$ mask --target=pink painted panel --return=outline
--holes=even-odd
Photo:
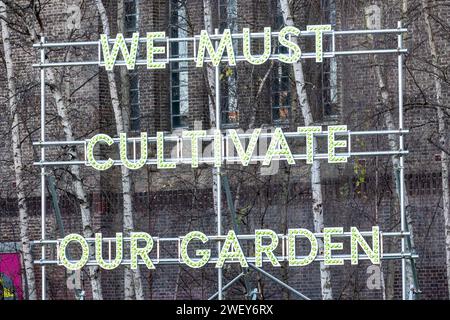
[[[18,253],[0,253],[0,300],[23,300],[22,279],[22,272],[20,254]]]

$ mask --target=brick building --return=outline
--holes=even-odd
[[[417,262],[420,289],[426,299],[448,299],[445,259],[444,220],[442,213],[439,150],[431,142],[435,133],[435,111],[431,108],[419,108],[423,103],[422,88],[431,101],[433,95],[430,75],[414,68],[428,58],[428,49],[424,42],[423,21],[410,12],[402,16],[400,1],[348,1],[319,0],[315,1],[297,1],[293,10],[296,26],[305,31],[307,25],[331,24],[335,30],[366,29],[365,16],[368,5],[377,5],[381,10],[381,28],[395,28],[402,17],[410,32],[405,42],[411,52],[406,61],[407,70],[405,90],[407,128],[412,128],[405,142],[410,153],[406,162],[407,182],[416,251],[420,257]],[[347,124],[350,130],[385,129],[383,114],[390,109],[396,110],[397,93],[396,55],[380,57],[376,62],[371,56],[352,56],[327,59],[321,65],[309,60],[304,63],[310,101],[317,125]],[[135,228],[159,237],[177,237],[194,229],[214,235],[215,229],[211,168],[206,166],[193,170],[186,165],[174,171],[161,171],[149,166],[133,174]],[[176,132],[188,128],[210,128],[205,70],[187,62],[172,62],[163,70],[148,71],[143,66],[127,73],[129,88],[120,92],[129,96],[130,135],[144,131],[154,135],[157,131]],[[299,227],[314,229],[311,208],[309,168],[303,161],[289,167],[280,161],[272,175],[255,165],[247,168],[231,165],[224,170],[230,181],[243,230],[248,233],[263,227],[282,233],[287,228]],[[238,128],[245,129],[283,127],[287,132],[303,124],[290,66],[276,62],[257,66],[239,62],[236,67],[221,66],[221,105],[223,129]],[[376,224],[386,231],[397,230],[399,219],[391,163],[388,157],[350,159],[347,165],[322,164],[325,225],[368,228]],[[67,74],[60,73],[63,84],[69,92],[68,99],[77,139],[86,139],[99,132],[117,136],[106,74],[102,67],[68,68]],[[171,37],[185,37],[199,34],[204,27],[203,0],[125,0],[125,32],[129,37],[133,32],[164,31]],[[212,267],[194,271],[177,266],[162,266],[151,272],[141,269],[148,299],[205,299],[216,291],[216,270]],[[94,1],[51,1],[42,11],[44,28],[48,41],[66,40],[97,40],[102,32]],[[212,0],[212,25],[221,32],[226,28],[239,33],[245,26],[259,32],[268,25],[277,31],[284,25],[278,0]],[[111,236],[122,229],[120,171],[116,168],[102,174],[83,167],[84,181],[89,190],[95,230]],[[379,299],[384,296],[381,287],[368,285],[374,271],[365,262],[355,266],[332,267],[333,292],[336,299]],[[2,163],[0,171],[4,182],[0,202],[0,250],[19,241],[17,210],[9,144],[1,143]],[[319,266],[316,262],[304,268],[266,268],[270,272],[311,298],[321,299]],[[56,177],[65,232],[81,232],[79,207],[70,183],[71,179],[64,168],[57,168],[50,172]],[[17,35],[15,50],[23,88],[38,81],[37,72],[30,67],[37,59],[28,42]],[[24,142],[29,151],[31,231],[33,240],[40,237],[39,171],[30,164],[38,159]],[[23,117],[29,141],[37,141],[39,97],[32,87],[22,98]],[[49,297],[55,299],[72,299],[74,294],[66,285],[67,272],[61,267],[51,266],[48,278]],[[123,298],[123,269],[101,272],[105,299]],[[252,272],[248,281],[266,299],[296,298],[259,275]],[[393,298],[400,298],[400,262],[382,263],[385,285],[394,289]],[[65,140],[53,103],[50,98],[47,111],[49,140]],[[337,39],[337,49],[370,47],[373,43],[366,37],[356,37],[351,40]],[[390,105],[383,104],[374,66],[380,63],[390,97]],[[49,237],[58,238],[59,231],[49,197],[47,230]],[[386,138],[356,141],[355,147],[386,149],[388,142]],[[117,33],[117,2],[104,1],[109,14],[112,37]],[[192,54],[193,47],[173,42],[172,57],[182,57]],[[238,283],[226,293],[226,298],[244,298],[244,283]],[[396,38],[386,36],[373,39],[378,47],[396,47]],[[72,52],[76,58],[95,59],[95,53],[79,49]],[[225,282],[238,274],[240,270],[233,266],[224,269]],[[74,16],[72,8],[80,8],[78,27],[67,26]],[[1,133],[8,142],[8,118],[1,119]],[[444,23],[450,23],[449,8],[436,13]],[[58,149],[49,157],[67,159],[67,150]],[[230,213],[224,211],[224,230],[232,227]],[[88,275],[83,272],[82,285],[90,298]],[[1,96],[6,96],[6,79],[1,77]],[[448,48],[448,40],[439,36],[440,49]],[[398,251],[399,242],[388,244],[387,250]],[[304,50],[312,49],[313,43],[308,41],[301,45]],[[51,51],[49,57],[61,58],[61,52]],[[265,75],[269,75],[259,94],[258,89]],[[442,58],[442,66],[449,62]]]

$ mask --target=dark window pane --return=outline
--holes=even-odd
[[[176,116],[178,117],[173,117],[173,127],[180,127],[181,125],[180,117]]]
[[[273,107],[279,107],[280,105],[280,94],[277,92],[273,94]]]
[[[323,66],[323,72],[326,74],[330,72],[330,63],[329,61],[331,60],[325,60],[323,63],[322,68]]]
[[[172,36],[176,36],[178,33],[178,27],[177,29],[178,21],[178,15],[175,11],[171,16],[172,35]]]
[[[138,104],[132,104],[131,107],[131,113],[130,117],[133,119],[138,118],[140,115],[140,109]]]
[[[290,106],[290,97],[289,93],[285,91],[286,92],[282,92],[280,96],[281,97],[280,102],[280,106],[287,107],[285,106]]]
[[[221,22],[219,25],[219,31],[222,32],[228,27],[228,26],[227,22]]]
[[[125,4],[125,14],[136,14],[136,5],[135,1],[127,1]]]
[[[227,112],[223,112],[222,115],[222,123],[228,123],[228,116]]]
[[[288,54],[289,52],[288,48],[284,46],[279,46],[279,53],[284,54]]]
[[[180,74],[178,73],[172,73],[172,86],[179,86],[180,84]]]
[[[140,129],[140,108],[139,104],[132,104],[131,107],[130,113],[130,117],[131,121],[130,122],[131,130],[135,131],[139,131]]]
[[[171,57],[178,57],[179,55],[179,44],[176,42],[171,42],[170,46],[171,48]]]
[[[183,127],[187,127],[187,117],[174,116],[173,119],[173,127],[176,128]]]
[[[219,6],[219,17],[221,20],[225,20],[227,17],[227,1],[224,1],[220,0],[221,2]]]
[[[279,15],[277,15],[275,21],[275,29],[281,29],[284,24],[284,21],[283,16]]]
[[[139,91],[135,90],[131,90],[133,91],[130,91],[130,104],[138,105],[139,103]]]
[[[329,103],[325,103],[324,106],[324,111],[325,115],[329,116],[333,114],[332,105]]]
[[[279,121],[280,119],[279,113],[279,109],[277,108],[273,108],[272,111],[272,116],[274,121]]]
[[[131,121],[131,130],[134,131],[140,131],[140,119],[135,119]]]
[[[138,89],[139,87],[139,78],[136,72],[134,72],[130,74],[130,89]]]
[[[275,75],[273,80],[272,83],[272,90],[273,94],[274,92],[278,92],[280,89],[280,87],[277,75]]]
[[[137,23],[137,19],[136,15],[129,15],[125,17],[125,29],[128,31],[132,31],[136,30]]]
[[[179,100],[180,98],[180,92],[179,88],[172,88],[172,100]]]
[[[180,103],[178,102],[173,102],[172,105],[172,114],[175,115],[179,115],[180,113]]]
[[[229,109],[229,105],[228,101],[229,101],[227,96],[222,96],[222,110],[227,110]]]
[[[179,68],[179,63],[177,62],[173,62],[171,67],[172,69],[172,71],[178,70]]]

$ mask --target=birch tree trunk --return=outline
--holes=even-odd
[[[80,207],[83,232],[84,237],[89,238],[93,238],[94,234],[92,226],[92,216],[87,193],[81,179],[81,171],[79,165],[74,165],[69,168],[72,175],[74,191]],[[63,93],[53,70],[48,68],[46,70],[46,74],[52,95],[54,99],[63,129],[65,137],[67,141],[74,141],[75,139],[73,132],[72,124],[69,118],[67,106]],[[103,300],[100,270],[99,266],[88,266],[88,270],[93,298],[95,300]],[[79,159],[79,155],[75,148],[71,148],[67,151],[73,160]],[[92,242],[90,246],[91,259],[95,259],[95,244]]]
[[[208,98],[209,100],[208,105],[210,117],[210,125],[211,129],[215,129],[216,125],[216,121],[220,121],[220,119],[216,119],[215,104],[215,86],[218,85],[220,86],[220,83],[215,83],[215,69],[212,64],[206,64],[206,78],[205,80],[208,92]],[[204,20],[205,30],[207,30],[209,34],[213,33],[212,17],[211,6],[211,0],[203,0]],[[219,169],[212,167],[212,180],[213,188],[212,186],[213,197],[214,211],[217,212],[218,210],[218,193],[222,191],[219,188],[218,183],[216,178],[219,173]]]
[[[69,118],[67,105],[61,87],[53,69],[48,68],[45,70],[48,81],[47,84],[49,87],[56,104],[57,112],[62,124],[65,137],[67,141],[75,141],[71,122]],[[91,213],[87,193],[82,183],[80,166],[71,166],[70,171],[72,175],[73,183],[75,194],[79,203],[82,221],[83,235],[86,237],[92,238],[94,235],[92,228]],[[102,300],[103,298],[101,283],[100,268],[97,266],[89,266],[88,270],[93,298],[95,300]],[[39,41],[38,33],[35,28],[35,21],[38,17],[34,16],[32,20],[29,15],[25,12],[24,17],[24,21],[29,32],[31,40],[34,43]],[[78,154],[75,148],[71,148],[68,152],[73,160],[79,159]],[[90,244],[91,258],[94,257],[94,243]]]
[[[132,184],[130,170],[124,166],[121,166],[121,176],[123,199],[123,231],[125,236],[129,236],[134,229],[132,201]],[[114,71],[107,71],[109,89],[116,125],[116,129],[118,133],[127,132],[128,128],[128,122],[123,115],[124,113],[121,107],[118,92]],[[125,266],[124,283],[129,286],[124,288],[124,295],[127,300],[132,299],[134,290],[136,300],[144,300],[144,295],[140,270],[141,269],[132,270],[129,266]],[[96,0],[95,2],[99,13],[103,28],[104,33],[109,36],[110,34],[110,27],[107,12],[101,0]],[[132,283],[132,286],[128,285]]]
[[[215,83],[215,71],[213,66],[210,62],[206,66],[206,84],[208,91],[209,106],[210,122],[212,128],[216,125],[216,121],[215,108],[215,85],[220,85]],[[210,35],[214,33],[212,21],[211,0],[203,0],[204,18],[204,25],[205,29]]]
[[[10,115],[12,119],[11,136],[15,177],[17,193],[19,214],[19,224],[23,261],[25,269],[25,274],[27,285],[28,299],[33,300],[37,299],[35,276],[29,234],[29,218],[26,200],[25,182],[23,170],[24,167],[21,148],[20,129],[19,117],[17,107],[17,97],[16,78],[12,56],[12,50],[10,40],[10,34],[9,27],[6,21],[7,17],[6,7],[3,1],[0,1],[0,9],[2,33],[8,88],[8,102],[10,111]]]
[[[389,91],[383,76],[383,72],[381,66],[378,56],[374,55],[374,60],[376,77],[381,95],[381,99],[385,107],[391,105],[391,100]],[[405,184],[404,189],[404,200],[406,220],[410,234],[410,239],[411,247],[414,248],[414,240],[411,216],[409,210],[410,203],[407,189]],[[392,112],[388,109],[383,111],[384,122],[387,130],[398,131]],[[414,292],[417,288],[415,288],[411,262],[409,259],[406,259],[406,269],[407,287]],[[398,151],[399,149],[398,140],[397,142],[398,136],[394,134],[388,134],[388,143],[391,151]],[[400,167],[400,158],[392,155],[391,160],[393,168],[393,176],[396,181],[397,179],[397,172]],[[375,45],[374,39],[372,37],[372,44]],[[403,3],[402,10],[406,10]],[[398,186],[401,181],[397,181]]]
[[[321,180],[321,163],[316,159],[311,166],[311,179],[312,201],[312,207],[314,219],[314,228],[316,233],[322,233],[324,228],[323,207],[323,200]],[[307,94],[302,62],[300,61],[293,64],[297,96],[298,96],[300,109],[304,118],[305,126],[310,126],[314,124],[312,113]],[[325,266],[323,262],[320,262],[320,271],[322,298],[325,300],[333,299],[331,281],[331,274],[329,266]],[[294,26],[294,22],[291,13],[288,0],[280,0],[280,5],[284,21],[286,26]],[[319,251],[323,256],[324,248],[323,242],[320,238],[319,243]],[[317,148],[313,151],[317,153]],[[317,142],[313,144],[317,146]]]
[[[74,140],[72,125],[68,116],[68,111],[62,90],[52,69],[46,69],[46,77],[50,80],[46,83],[50,88],[51,92],[56,104],[58,115],[61,119],[64,133],[67,140]],[[85,237],[93,237],[93,233],[91,225],[91,214],[87,194],[82,183],[79,165],[70,168],[73,179],[74,190],[80,205],[80,209],[82,218],[83,233]],[[30,9],[34,8],[23,7],[17,6],[14,2],[8,1],[8,6],[15,10],[20,19],[22,19],[24,26],[28,31],[30,36],[30,40],[34,43],[38,42],[40,38],[39,35],[43,33],[42,26],[36,21],[40,21],[39,12]],[[88,269],[93,297],[93,299],[99,300],[103,299],[102,294],[100,274],[99,267],[89,267]],[[69,153],[73,159],[77,159],[78,155],[75,149],[70,149]],[[41,30],[38,33],[37,29]],[[94,249],[91,249],[93,254]]]
[[[120,103],[122,107],[121,109],[123,114],[124,121],[124,125],[126,128],[130,128],[130,80],[129,76],[130,74],[127,68],[119,68],[120,76]],[[125,5],[124,0],[118,0],[117,18],[118,32],[125,34],[126,30],[125,29]]]
[[[424,14],[425,25],[428,38],[428,43],[431,53],[432,63],[433,69],[431,73],[434,77],[434,81],[436,100],[436,109],[438,121],[439,144],[441,149],[441,167],[443,210],[445,225],[445,240],[447,275],[448,289],[449,297],[450,295],[450,201],[449,178],[449,162],[447,134],[447,129],[443,104],[443,99],[442,84],[438,75],[441,73],[438,67],[440,65],[438,57],[437,45],[436,45],[430,20],[430,9],[428,6],[427,1],[421,0],[421,3]]]
[[[374,61],[376,77],[381,95],[382,101],[384,106],[390,106],[390,95],[387,86],[383,77],[383,74],[380,63],[377,56],[374,56]],[[394,268],[393,261],[387,261],[387,270],[388,270],[384,288],[384,298],[389,300],[394,299]],[[414,248],[414,241],[412,223],[408,208],[409,208],[409,196],[405,185],[404,188],[404,201],[406,209],[406,218],[409,231],[411,235],[410,240],[412,248]],[[389,130],[397,130],[394,118],[390,110],[383,110],[383,114],[385,125]],[[407,285],[411,290],[415,290],[411,261],[406,259]],[[388,135],[388,144],[391,150],[394,151],[398,150],[397,136],[392,134],[393,135]],[[398,157],[393,156],[391,159],[393,168],[393,175],[395,180],[397,180],[397,172],[400,166],[400,162]],[[408,9],[408,5],[407,0],[401,0],[401,18],[403,21],[406,17]],[[375,42],[373,37],[371,37],[372,45],[375,46]],[[384,280],[383,270],[382,273],[382,280]],[[396,181],[398,185],[400,181]],[[391,242],[389,246],[393,245]]]
[[[123,67],[119,68],[120,80],[120,105],[122,106],[122,110],[124,123],[124,127],[130,128],[129,123],[129,116],[130,88],[129,74],[128,69]],[[133,280],[130,268],[125,268],[124,273],[124,281],[125,295],[126,299],[131,299],[135,295],[134,288]],[[124,0],[118,0],[117,5],[117,22],[118,32],[125,34],[125,5]]]

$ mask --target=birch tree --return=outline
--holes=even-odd
[[[220,119],[216,119],[215,100],[215,86],[221,83],[215,83],[215,71],[213,66],[210,62],[206,66],[206,71],[205,82],[208,93],[208,105],[210,125],[211,129],[215,129],[216,125],[216,121],[220,121]],[[204,24],[205,30],[210,34],[214,33],[213,32],[212,15],[211,0],[203,0]],[[218,200],[218,192],[220,192],[216,177],[217,173],[219,175],[217,167],[212,169],[213,185],[213,194],[214,208],[217,213]]]
[[[447,278],[449,297],[450,295],[450,201],[449,178],[449,162],[446,119],[446,115],[444,110],[443,99],[442,84],[439,75],[441,72],[439,68],[440,64],[439,55],[431,22],[431,9],[426,0],[421,0],[421,5],[423,12],[423,16],[425,24],[425,28],[427,35],[428,45],[431,55],[431,63],[432,69],[430,73],[434,79],[435,98],[436,106],[436,110],[438,125],[439,146],[441,149],[441,168],[442,190],[442,202],[445,225],[445,240],[446,262]]]
[[[210,62],[206,66],[206,77],[205,81],[208,92],[208,97],[209,103],[208,103],[210,119],[210,123],[212,128],[216,125],[216,120],[215,111],[215,85],[219,85],[215,83],[215,72],[214,68]],[[204,28],[210,35],[214,33],[213,25],[212,20],[212,15],[211,0],[203,0],[204,20]]]
[[[47,80],[46,84],[50,89],[51,94],[55,101],[56,109],[62,125],[65,138],[68,141],[75,141],[73,125],[69,117],[69,111],[66,98],[61,87],[62,80],[58,77],[53,69],[47,68],[45,72]],[[33,7],[19,6],[13,1],[3,1],[15,14],[16,21],[19,21],[27,31],[31,42],[36,43],[40,41],[40,35],[45,33],[43,29],[43,25],[41,22],[40,11]],[[70,167],[70,172],[72,176],[72,182],[75,194],[80,207],[83,235],[88,238],[92,238],[94,234],[92,227],[92,223],[91,210],[89,204],[88,196],[82,181],[80,166],[75,165]],[[88,271],[93,299],[98,300],[102,300],[103,296],[102,292],[100,270],[98,266],[89,266]],[[71,158],[75,160],[80,158],[75,148],[70,148],[68,152]],[[95,251],[93,242],[91,245],[91,259]]]
[[[130,85],[129,72],[127,68],[119,68],[120,76],[120,103],[122,107],[124,122],[125,127],[129,128],[130,114]],[[125,26],[125,5],[124,0],[118,0],[117,5],[118,6],[117,11],[117,20],[118,32],[124,34],[126,33]]]
[[[81,174],[81,170],[78,165],[74,165],[69,169],[73,178],[73,187],[80,207],[83,232],[84,237],[89,238],[93,238],[94,234],[92,226],[92,216],[88,196],[82,181]],[[68,109],[65,97],[60,85],[60,80],[56,78],[55,73],[50,69],[46,69],[46,75],[48,80],[48,84],[56,105],[58,114],[60,117],[65,137],[67,141],[74,141],[75,139],[72,122],[69,118]],[[94,300],[101,300],[103,299],[100,270],[99,266],[88,266],[88,271]],[[75,148],[70,148],[68,152],[72,159],[78,159],[80,158]],[[94,258],[94,244],[93,241],[90,245],[91,258]]]
[[[318,233],[322,233],[324,228],[323,205],[323,199],[321,179],[321,165],[319,160],[314,160],[311,169],[311,180],[312,202],[312,207],[314,219],[314,230]],[[293,64],[295,83],[299,106],[306,126],[312,126],[314,123],[312,112],[307,93],[305,78],[301,61],[299,61]],[[330,268],[320,261],[320,273],[322,298],[325,300],[333,299]],[[288,26],[294,26],[294,21],[291,12],[290,5],[288,0],[280,0],[280,5],[285,25]],[[319,239],[319,253],[323,255],[324,249],[323,241]],[[316,150],[313,151],[317,154],[317,142],[314,143]]]
[[[6,72],[8,88],[8,101],[10,116],[12,120],[11,131],[11,139],[16,187],[19,213],[19,220],[20,236],[22,251],[22,255],[28,292],[28,299],[33,300],[37,299],[35,276],[29,233],[29,211],[27,205],[25,187],[27,183],[24,177],[24,165],[21,147],[21,141],[20,126],[18,106],[16,79],[17,76],[14,69],[13,56],[10,38],[10,31],[7,22],[7,9],[4,2],[0,0],[0,11],[4,57],[6,68]]]
[[[129,236],[134,229],[132,201],[132,183],[130,170],[124,166],[121,166],[121,179],[123,199],[123,226],[124,236]],[[113,71],[107,71],[108,82],[110,94],[116,125],[116,129],[118,133],[127,132],[129,128],[128,119],[124,116],[123,107],[120,103],[115,75]],[[133,271],[129,266],[125,266],[124,279],[124,295],[127,300],[132,299],[134,289],[134,294],[137,300],[143,300],[144,296],[141,276],[139,268]],[[110,26],[107,12],[101,0],[96,0],[95,2],[99,14],[103,29],[103,32],[108,36],[110,36]]]
[[[382,105],[377,108],[385,107],[385,108],[391,105],[391,98],[389,90],[385,80],[379,57],[375,55],[373,59],[375,63],[375,73],[381,97]],[[404,202],[406,213],[406,220],[410,234],[410,238],[411,248],[414,248],[414,242],[412,222],[409,210],[409,205],[410,203],[407,189],[405,184],[404,189]],[[393,114],[389,108],[386,110],[382,110],[384,124],[387,130],[394,131],[398,130]],[[411,262],[408,258],[406,261],[406,267],[407,287],[412,291],[416,291]],[[400,168],[400,160],[398,156],[392,156],[391,159],[393,170],[393,175],[398,187],[400,183],[397,178],[398,177],[397,173]],[[388,134],[388,144],[391,151],[399,151],[398,136],[394,134]],[[404,2],[402,5],[402,10],[406,10]],[[375,42],[372,36],[372,45],[375,46]]]

